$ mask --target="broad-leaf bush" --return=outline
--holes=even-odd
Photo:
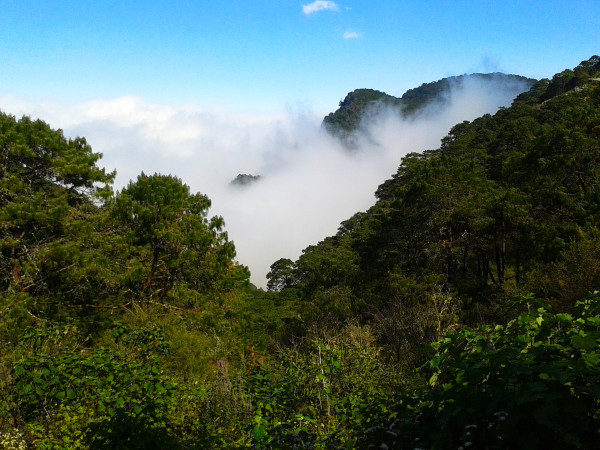
[[[255,414],[251,426],[253,440],[256,445],[281,445],[299,439],[298,434],[304,432],[306,439],[312,439],[310,433],[314,433],[314,441],[324,446],[326,442],[341,444],[354,442],[356,435],[371,424],[378,424],[394,416],[394,409],[398,406],[400,395],[406,387],[405,382],[384,363],[380,356],[378,348],[372,345],[369,330],[343,330],[348,335],[326,340],[314,338],[303,352],[287,350],[280,353],[274,361],[258,361],[244,379],[244,388],[248,401],[254,408]]]
[[[592,448],[600,442],[600,296],[596,291],[587,300],[578,303],[574,314],[553,314],[548,305],[540,301],[534,302],[530,295],[523,300],[531,308],[506,325],[484,326],[477,329],[466,328],[446,335],[433,345],[437,352],[426,371],[430,386],[418,395],[413,425],[424,446],[439,448],[472,444],[480,448]]]
[[[63,327],[46,330],[26,330],[22,340],[26,346],[32,341],[33,352],[29,352],[15,363],[12,392],[17,409],[12,416],[29,423],[37,423],[30,429],[37,446],[84,446],[100,447],[121,441],[129,443],[127,448],[143,448],[149,437],[166,440],[167,416],[176,392],[175,385],[159,369],[161,355],[168,354],[169,345],[160,331],[154,329],[129,331],[125,326],[115,327],[115,337],[125,340],[134,347],[134,356],[106,348],[87,349],[69,349],[55,342],[64,333],[65,340],[76,330]],[[43,352],[51,346],[56,346],[51,353]]]

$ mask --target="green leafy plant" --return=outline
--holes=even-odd
[[[141,434],[132,433],[130,429],[147,431],[147,436],[156,435],[153,439],[158,439],[158,434],[164,433],[168,418],[168,414],[176,392],[176,387],[159,369],[159,355],[168,353],[168,343],[160,330],[138,330],[125,334],[122,326],[115,328],[134,346],[137,355],[133,356],[105,348],[98,348],[92,351],[59,348],[50,353],[35,351],[17,361],[14,366],[13,397],[18,410],[12,415],[28,422],[36,422],[40,425],[34,428],[34,435],[41,435],[46,441],[54,436],[65,445],[74,446],[76,441],[98,446],[122,439],[143,443],[148,439]],[[63,328],[58,327],[49,331],[26,330],[24,343],[33,342],[34,348],[47,348],[41,339],[52,340],[63,334]]]
[[[504,326],[487,326],[450,333],[434,344],[437,354],[429,363],[429,387],[418,395],[417,414],[418,430],[423,441],[435,447],[450,444],[463,445],[467,442],[486,448],[591,448],[600,442],[600,296],[597,291],[586,300],[578,303],[575,314],[552,314],[548,305],[529,296],[522,301],[531,308]]]

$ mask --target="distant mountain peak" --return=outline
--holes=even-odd
[[[373,89],[362,88],[349,92],[344,99],[340,101],[338,109],[324,117],[322,125],[329,133],[342,139],[347,145],[349,136],[359,129],[360,121],[368,109],[378,105],[395,107],[404,116],[411,116],[428,105],[437,101],[443,101],[452,88],[470,80],[494,80],[508,82],[523,82],[529,89],[537,80],[517,75],[511,75],[497,72],[495,73],[477,73],[448,77],[434,82],[424,83],[419,87],[407,90],[401,97],[395,97],[384,92]]]

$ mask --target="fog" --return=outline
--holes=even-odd
[[[212,201],[211,215],[223,215],[229,236],[235,243],[238,261],[251,269],[253,284],[264,288],[270,265],[279,258],[286,257],[295,260],[304,248],[336,233],[340,222],[373,205],[375,189],[396,171],[404,154],[438,148],[441,139],[454,124],[496,111],[500,106],[509,106],[513,98],[525,89],[523,84],[480,80],[470,80],[454,87],[445,100],[429,107],[412,119],[403,119],[394,111],[383,108],[374,109],[361,125],[361,132],[355,139],[359,146],[351,152],[321,129],[321,121],[326,112],[315,113],[305,106],[291,106],[280,112],[272,113],[207,109],[195,105],[170,106],[150,103],[139,98],[128,96],[112,99],[101,99],[74,104],[36,103],[6,95],[0,97],[0,110],[18,117],[24,114],[47,121],[53,128],[61,128],[67,137],[85,136],[94,151],[104,153],[100,165],[117,172],[115,190],[120,190],[141,172],[177,175],[195,192],[206,194]],[[229,184],[239,173],[263,176],[259,181],[242,187]]]

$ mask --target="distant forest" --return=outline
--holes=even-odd
[[[267,291],[254,287],[227,234],[224,218],[210,215],[211,200],[173,175],[143,173],[117,194],[111,189],[115,175],[100,167],[100,157],[82,136],[71,140],[43,121],[0,114],[0,448],[13,449],[166,449],[389,449],[412,448],[549,449],[600,448],[600,57],[594,56],[575,67],[539,81],[518,78],[532,86],[499,112],[455,125],[436,150],[406,155],[393,177],[378,186],[375,205],[341,222],[338,233],[306,248],[296,261],[284,258],[272,263]],[[373,90],[354,90],[324,122],[324,127],[343,140],[373,102],[385,102],[410,115],[461,78],[422,85],[398,98]],[[258,176],[239,175],[233,183],[257,182]]]
[[[372,89],[357,89],[351,92],[340,102],[337,110],[324,117],[323,122],[324,128],[330,133],[341,138],[345,143],[351,134],[360,130],[360,123],[364,116],[379,108],[386,107],[397,110],[404,117],[411,117],[433,103],[439,103],[447,101],[452,89],[458,88],[471,81],[478,81],[493,80],[504,83],[521,83],[529,89],[537,80],[517,75],[509,75],[501,73],[482,74],[478,73],[445,78],[432,83],[424,83],[418,88],[409,89],[400,98]]]

